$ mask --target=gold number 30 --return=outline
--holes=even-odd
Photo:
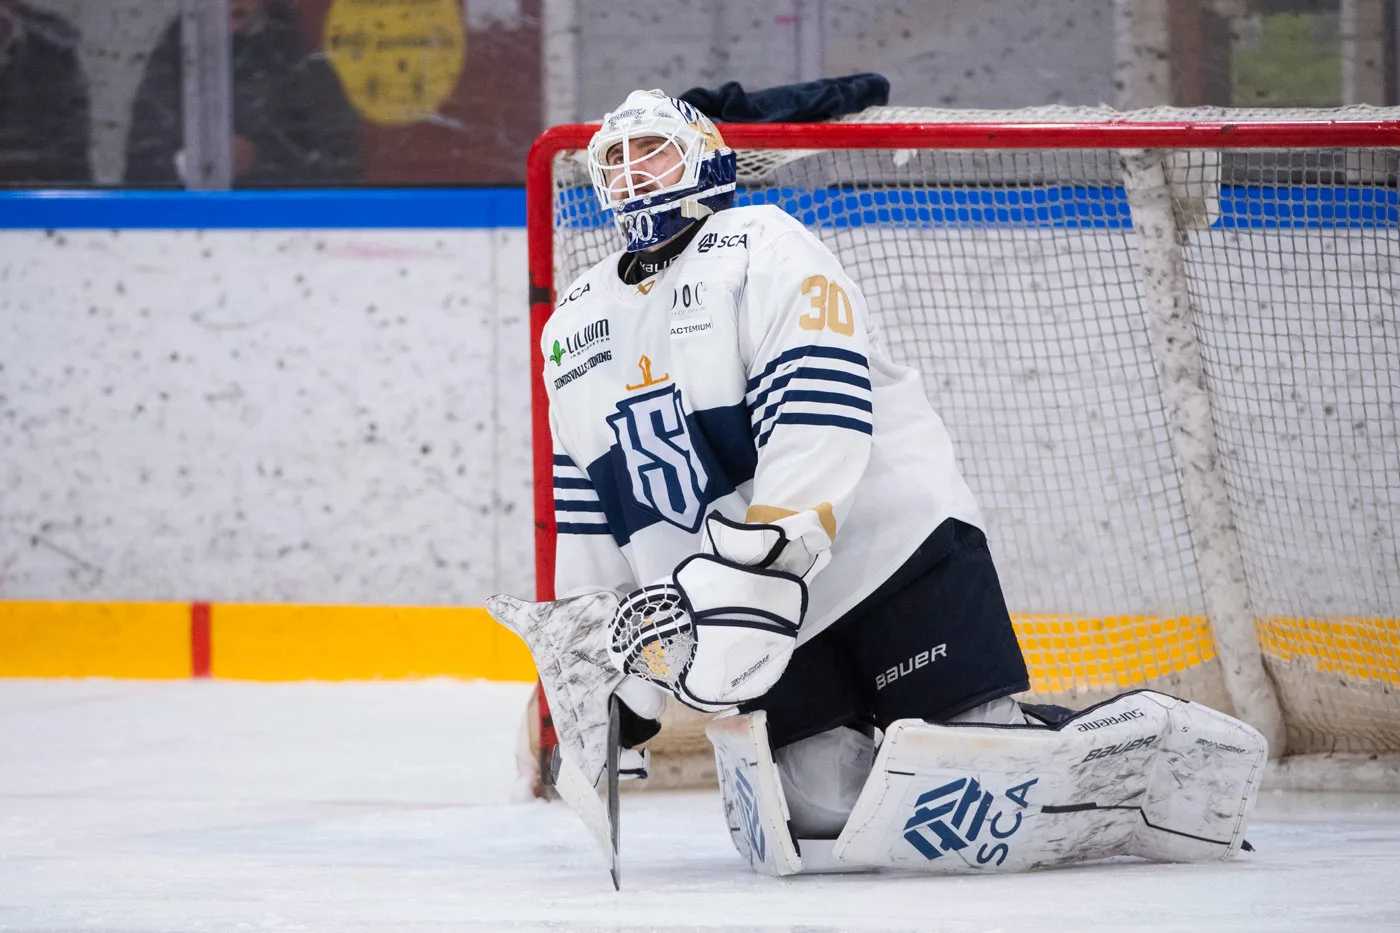
[[[823,275],[812,275],[803,280],[801,291],[802,296],[810,296],[811,309],[803,314],[799,321],[801,328],[808,330],[820,330],[826,327],[838,334],[850,337],[854,332],[854,317],[850,297],[838,283],[831,282]]]

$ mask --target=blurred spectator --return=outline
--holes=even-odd
[[[87,84],[77,57],[78,32],[70,23],[54,15],[38,11],[17,0],[0,0],[0,185],[27,185],[48,183],[91,184],[89,105]]]
[[[320,56],[312,59],[290,9],[275,0],[230,0],[230,22],[232,34],[233,155],[234,185],[240,187],[324,186],[357,182],[361,178],[362,157],[355,113],[345,98],[336,75]],[[134,101],[127,145],[126,183],[138,185],[169,185],[182,183],[176,157],[183,147],[182,56],[180,19],[176,18],[149,59]]]

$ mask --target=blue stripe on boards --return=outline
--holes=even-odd
[[[762,381],[781,366],[792,361],[808,357],[840,360],[869,369],[867,357],[856,352],[834,347],[810,345],[788,350],[769,361],[758,375],[748,380],[746,387],[746,392],[752,392],[760,385]]]
[[[869,188],[835,187],[811,189],[773,188],[738,192],[736,204],[774,204],[810,227],[847,229],[873,225],[978,227],[1024,227],[1122,229],[1129,226],[1129,208],[1123,187],[1061,185],[1029,187],[911,187]]]
[[[241,190],[221,192],[94,190],[0,191],[0,228],[23,229],[444,229],[524,227],[526,199],[522,188],[366,189]]]
[[[1222,186],[1220,194],[1220,216],[1213,226],[1225,229],[1295,229],[1400,227],[1400,192],[1393,188],[1362,186],[1323,187],[1319,186]]]
[[[906,227],[1019,227],[1125,229],[1130,226],[1129,209],[1124,188],[1115,186],[1063,185],[999,187],[875,187],[833,186],[817,188],[738,188],[734,205],[773,204],[811,228],[841,229],[884,224]],[[591,187],[581,186],[561,191],[556,198],[556,217],[561,225],[579,229],[590,229],[612,224],[611,215],[600,210]]]
[[[907,228],[1029,228],[1130,230],[1132,217],[1123,187],[1079,185],[865,188],[854,187],[738,189],[735,205],[762,203],[777,205],[808,227],[834,229],[879,225]],[[1330,228],[1400,227],[1400,191],[1390,185],[1223,185],[1219,190],[1219,213],[1211,226],[1224,229]],[[600,210],[590,186],[561,191],[555,206],[563,225],[587,230],[611,224],[611,217]]]
[[[440,229],[524,227],[525,199],[523,188],[365,189],[242,190],[223,192],[108,190],[0,190],[0,229]],[[859,226],[1130,229],[1132,220],[1122,187],[1062,185],[959,188],[786,188],[739,191],[735,204],[774,203],[809,227],[846,228]],[[1212,225],[1221,229],[1338,228],[1400,227],[1400,192],[1387,185],[1228,185],[1220,187],[1219,212]],[[562,226],[580,229],[600,228],[613,222],[599,209],[592,187],[581,186],[560,192],[556,204]]]
[[[557,534],[589,535],[609,535],[611,531],[608,525],[601,523],[593,524],[560,522],[556,524]]]

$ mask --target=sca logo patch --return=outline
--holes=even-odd
[[[583,285],[575,288],[562,297],[556,304],[556,308],[561,308],[566,304],[582,297],[591,291],[591,283],[586,283]]]
[[[704,254],[714,249],[741,246],[748,249],[748,241],[747,234],[720,235],[713,233],[707,233],[702,236],[697,246],[697,253]]]
[[[983,788],[975,778],[961,778],[922,794],[917,798],[915,811],[904,826],[904,839],[928,860],[940,858],[945,853],[966,849],[985,839],[973,856],[977,865],[1002,865],[1010,850],[1009,839],[1021,828],[1023,811],[1029,806],[1027,796],[1038,780],[1034,778],[1006,790],[1001,796],[1015,806],[999,803],[997,795]]]

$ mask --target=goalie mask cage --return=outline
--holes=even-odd
[[[1031,699],[1079,708],[1130,688],[1149,687],[1204,702],[1249,721],[1319,787],[1337,775],[1336,760],[1317,769],[1318,754],[1362,753],[1392,781],[1400,742],[1400,203],[1397,199],[1400,111],[1366,108],[1335,112],[1215,111],[978,113],[877,108],[832,124],[720,126],[739,158],[739,204],[775,203],[803,222],[839,257],[868,299],[875,333],[896,360],[915,366],[954,440],[962,471],[985,509],[986,529],[1031,675]],[[551,128],[532,147],[528,175],[538,597],[552,598],[554,529],[551,454],[539,337],[557,291],[622,244],[610,217],[599,210],[582,157],[594,125]],[[696,726],[672,741],[704,749]]]

